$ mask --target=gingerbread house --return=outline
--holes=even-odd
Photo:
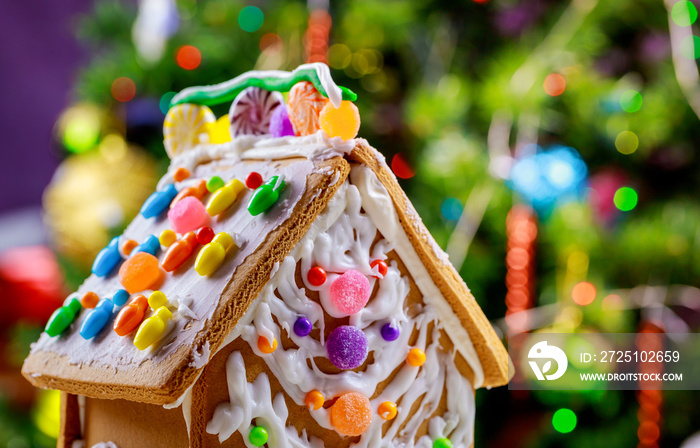
[[[170,169],[129,227],[98,254],[90,278],[56,311],[23,366],[23,374],[34,386],[62,390],[60,447],[314,447],[469,447],[473,443],[475,387],[504,385],[508,380],[508,358],[503,346],[462,279],[430,235],[378,151],[356,136],[360,124],[353,92],[334,84],[326,65],[304,64],[293,72],[249,72],[221,85],[186,89],[174,98],[164,124],[165,146],[171,158]],[[217,119],[207,106],[233,100],[229,114]]]

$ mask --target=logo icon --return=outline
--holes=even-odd
[[[541,341],[532,346],[528,353],[529,363],[538,380],[555,380],[561,377],[566,372],[568,365],[568,360],[564,351],[557,347],[552,345],[547,345],[547,341]],[[549,359],[543,366],[541,370],[537,362],[531,359]],[[557,365],[557,370],[552,374],[544,375],[552,369],[552,360],[556,361]]]

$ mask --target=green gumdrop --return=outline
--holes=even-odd
[[[264,185],[268,185],[272,187],[274,187],[275,186],[277,182],[279,177],[277,176],[273,176],[264,183]],[[279,184],[279,186],[275,189],[274,190],[278,192],[280,192],[285,189],[285,184],[284,179],[282,179]]]
[[[249,435],[249,439],[252,444],[259,447],[267,443],[268,439],[268,433],[265,428],[260,426],[256,426],[256,427],[252,429]]]
[[[265,184],[256,189],[251,198],[248,205],[248,209],[252,216],[256,216],[267,210],[276,202],[279,197],[278,193],[272,189],[270,185]]]
[[[433,448],[453,448],[453,446],[451,442],[448,438],[438,438],[440,439],[436,439],[433,443]]]
[[[45,328],[46,333],[53,337],[60,335],[71,325],[81,308],[80,300],[73,298],[69,304],[61,307],[54,311]]]

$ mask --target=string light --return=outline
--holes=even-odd
[[[639,442],[637,448],[657,448],[661,432],[660,429],[661,413],[663,398],[661,390],[645,390],[645,387],[651,386],[651,384],[645,384],[640,381],[640,389],[637,393],[637,399],[640,408],[637,415],[639,423],[637,434]],[[640,351],[653,351],[655,352],[663,350],[663,345],[660,333],[662,330],[655,325],[648,322],[642,322],[640,330],[636,340],[637,346]],[[640,373],[654,375],[663,373],[663,363],[640,363]]]
[[[122,102],[127,102],[134,98],[136,93],[136,86],[133,80],[127,77],[119,77],[113,81],[111,88],[111,93],[115,100]]]
[[[327,57],[328,49],[329,35],[332,24],[332,19],[328,11],[324,9],[317,9],[311,12],[309,19],[308,26],[304,39],[306,54],[306,59],[308,63],[319,62],[328,63]]]
[[[628,155],[633,153],[637,150],[639,145],[639,141],[638,137],[634,132],[628,131],[623,131],[618,134],[615,140],[615,145],[618,151],[623,154]]]
[[[553,73],[546,76],[543,85],[544,90],[548,95],[553,96],[559,96],[565,91],[566,87],[566,83],[565,79],[561,74]]]
[[[258,30],[262,27],[264,20],[264,15],[261,9],[255,6],[246,6],[239,11],[238,20],[239,26],[245,31],[250,33],[254,32]]]
[[[416,175],[414,171],[405,159],[401,154],[396,154],[392,159],[391,166],[392,170],[396,176],[402,179],[409,179]]]
[[[636,192],[633,188],[624,186],[618,189],[615,193],[613,199],[614,204],[619,210],[624,211],[630,211],[636,207],[638,200],[638,196]]]
[[[534,245],[537,234],[537,225],[533,212],[529,207],[522,205],[516,205],[509,212],[506,219],[507,248],[506,263],[507,270],[506,279],[507,292],[506,297],[506,323],[511,331],[524,331],[528,323],[522,313],[516,314],[531,307],[534,278]]]
[[[641,107],[643,102],[642,95],[638,91],[634,90],[627,90],[621,94],[619,101],[621,108],[625,111],[629,113],[637,112]]]
[[[698,11],[694,4],[690,1],[685,0],[679,1],[672,7],[671,13],[671,17],[674,22],[679,26],[689,26],[693,24],[697,19],[698,15]]]
[[[552,424],[555,430],[561,433],[569,433],[574,430],[577,424],[577,417],[575,413],[571,410],[566,408],[561,408],[556,411],[553,415],[552,420]]]
[[[595,300],[596,296],[596,290],[595,286],[591,283],[587,282],[580,282],[575,285],[572,290],[572,298],[575,303],[582,306],[589,305]]]
[[[178,65],[182,68],[186,70],[192,70],[196,69],[200,65],[202,58],[201,53],[199,49],[190,45],[186,45],[179,48],[176,53],[176,61]]]

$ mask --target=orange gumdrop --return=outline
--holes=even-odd
[[[372,418],[372,412],[369,399],[363,395],[357,392],[349,392],[339,397],[330,409],[330,415],[331,423],[337,431],[346,436],[359,436],[370,426]]]
[[[119,276],[121,284],[129,293],[133,294],[147,289],[159,280],[161,274],[158,260],[155,256],[145,252],[138,252],[123,262],[119,270]]]
[[[360,125],[360,116],[358,108],[351,101],[342,101],[338,109],[330,102],[324,106],[319,115],[319,122],[320,128],[324,130],[329,137],[339,137],[343,140],[349,140],[356,137],[359,131]]]

